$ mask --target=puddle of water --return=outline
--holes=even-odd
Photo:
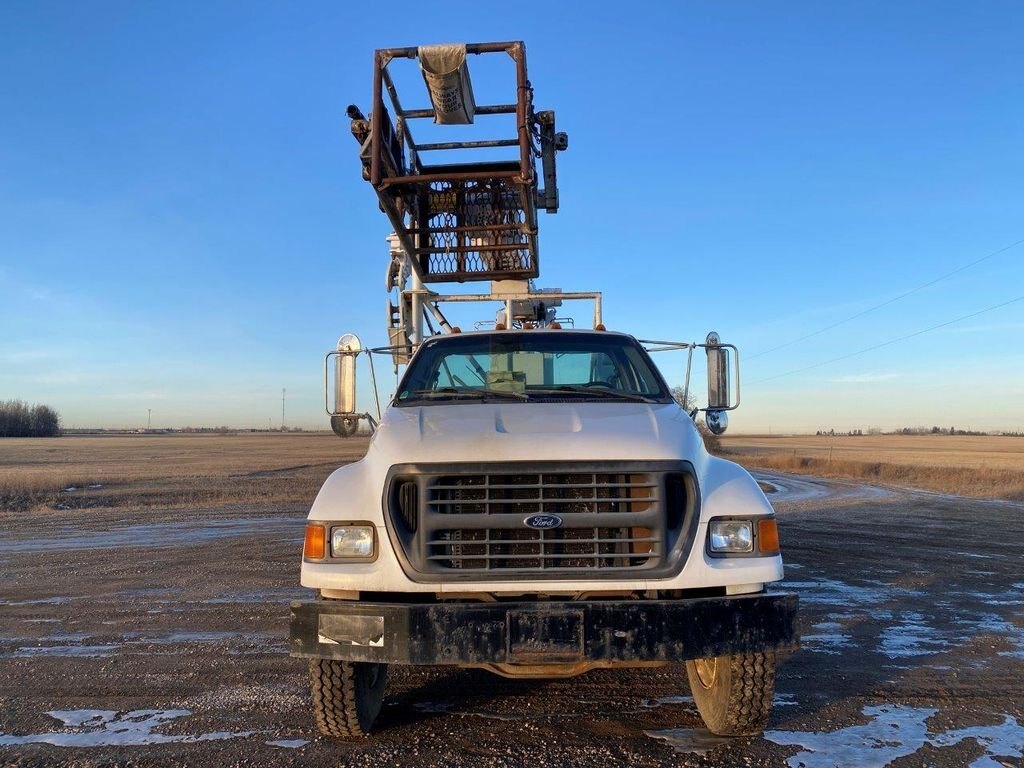
[[[198,601],[203,604],[272,603],[307,599],[311,593],[308,589],[295,587],[297,588],[284,588],[251,592],[233,593],[227,593],[217,597],[205,599]]]
[[[125,646],[122,644],[101,644],[97,645],[65,645],[18,647],[13,653],[0,655],[0,657],[15,658],[50,657],[105,657],[110,655],[116,650]]]
[[[899,587],[881,582],[876,582],[868,586],[859,586],[836,580],[824,578],[810,581],[784,581],[783,586],[797,590],[800,594],[800,601],[805,604],[839,606],[848,611],[853,609],[862,610],[888,602],[899,597],[911,597],[920,595],[918,591]]]
[[[651,731],[643,731],[647,736],[667,742],[676,752],[685,753],[690,753],[702,756],[721,746],[735,744],[735,738],[717,736],[705,729],[693,729],[682,728]]]
[[[1021,751],[1024,740],[1024,727],[1011,716],[1005,715],[1001,724],[955,729],[932,735],[928,731],[926,722],[938,709],[894,705],[864,707],[863,714],[872,719],[867,724],[848,727],[829,732],[765,731],[764,738],[781,745],[797,745],[804,749],[786,760],[790,768],[846,768],[853,765],[862,768],[885,768],[891,761],[913,754],[927,744],[937,747],[947,747],[971,739],[984,749],[986,754],[971,763],[971,768],[1000,768],[1005,764],[996,759],[1002,757],[1016,758],[1024,756]]]
[[[1024,599],[1013,599],[1011,598],[1007,599],[990,597],[982,601],[984,604],[994,606],[1019,606],[1024,605]]]
[[[266,745],[292,749],[297,749],[302,747],[309,743],[309,740],[303,739],[279,739],[281,740],[266,741]]]
[[[938,735],[930,740],[936,747],[951,746],[972,738],[986,751],[985,755],[971,763],[971,768],[1003,768],[1006,764],[993,758],[998,757],[1024,758],[1024,726],[1011,716],[1004,716],[1003,722],[997,725],[977,726],[949,731]]]
[[[178,630],[157,637],[147,638],[140,638],[138,642],[158,644],[201,643],[213,643],[231,640],[242,640],[247,642],[258,643],[276,639],[264,633],[256,632],[204,631]]]
[[[108,531],[84,531],[70,528],[58,535],[50,535],[37,539],[19,539],[0,541],[0,553],[26,553],[81,549],[105,549],[130,546],[136,549],[140,547],[159,548],[195,544],[227,536],[300,533],[305,519],[303,515],[283,514],[269,517],[199,520],[122,526]]]
[[[70,598],[66,596],[52,596],[54,597],[17,601],[0,600],[0,605],[10,607],[36,605],[60,605],[69,602]],[[0,543],[0,551],[2,551],[3,543]]]
[[[798,745],[804,749],[786,761],[791,768],[847,768],[854,765],[863,768],[882,768],[895,759],[913,754],[925,743],[927,736],[925,721],[939,710],[933,709],[895,706],[864,707],[864,714],[872,719],[869,723],[828,732],[800,732],[766,731],[763,738],[781,745]]]
[[[795,698],[795,694],[780,693],[776,692],[773,699],[773,706],[799,706],[799,702]]]
[[[450,704],[429,702],[421,702],[419,703],[414,703],[413,708],[420,712],[440,714],[448,713],[450,706]]]
[[[926,623],[924,617],[917,613],[908,613],[903,615],[899,624],[884,629],[880,636],[880,652],[893,659],[904,658],[940,653],[950,647],[950,642],[945,639],[940,631]]]
[[[159,636],[147,637],[138,632],[123,632],[124,642],[85,645],[80,642],[92,636],[85,633],[57,634],[44,638],[44,642],[63,641],[63,644],[20,647],[9,653],[0,653],[0,658],[57,657],[106,657],[118,650],[141,645],[167,645],[224,643],[233,641],[254,646],[242,649],[228,648],[228,654],[287,652],[286,646],[279,637],[261,632],[203,631],[177,630]]]
[[[157,727],[174,720],[191,715],[190,710],[171,710],[141,709],[122,713],[110,710],[54,710],[46,713],[60,721],[66,729],[76,729],[71,732],[51,732],[21,736],[0,734],[0,746],[42,743],[65,747],[135,746],[139,745],[218,740],[250,736],[254,731],[235,732],[219,731],[200,734],[179,734],[169,735],[156,732]]]
[[[48,635],[45,637],[45,641],[66,642],[74,642],[79,643],[91,637],[88,633],[80,632],[74,633],[57,633]]]
[[[682,704],[693,705],[694,701],[693,697],[688,695],[677,695],[673,696],[668,696],[651,699],[643,699],[640,706],[643,708],[654,708],[665,705],[678,705]]]
[[[809,651],[831,655],[839,655],[844,648],[851,647],[851,637],[843,632],[843,625],[837,622],[828,621],[815,624],[812,633],[801,635],[801,647]]]

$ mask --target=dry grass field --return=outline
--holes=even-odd
[[[841,436],[762,436],[727,435],[722,438],[722,453],[746,466],[829,477],[848,478],[973,497],[1024,500],[1024,438],[1005,436],[891,435]]]
[[[122,506],[154,506],[171,507],[193,504],[207,505],[312,500],[326,476],[337,467],[363,456],[368,441],[364,438],[342,440],[329,433],[242,433],[223,435],[205,434],[70,436],[55,438],[12,438],[0,440],[0,512],[48,509],[69,509]]]
[[[109,507],[178,507],[191,505],[270,504],[285,502],[310,503],[326,476],[337,467],[364,455],[368,439],[341,440],[329,433],[240,433],[224,435],[191,434],[78,436],[0,440],[0,513]],[[1005,437],[939,436],[778,437],[727,435],[722,440],[723,454],[748,466],[829,477],[841,477],[982,498],[1024,499],[1024,438]]]

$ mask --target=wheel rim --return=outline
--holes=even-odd
[[[717,673],[717,657],[705,658],[694,660],[694,667],[700,684],[706,689],[710,689],[714,684]]]

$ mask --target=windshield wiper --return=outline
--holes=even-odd
[[[636,393],[627,392],[610,388],[598,387],[589,387],[581,385],[561,385],[553,388],[539,389],[531,389],[527,391],[531,395],[536,394],[547,395],[570,394],[575,396],[582,395],[596,398],[615,399],[636,402],[652,403],[657,401],[650,397]]]
[[[459,389],[448,387],[446,388],[417,390],[411,393],[405,401],[418,399],[465,398],[484,400],[491,397],[526,401],[530,398],[524,393],[508,390],[502,390],[490,388],[473,388]]]

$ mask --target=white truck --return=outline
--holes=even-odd
[[[365,171],[395,229],[387,272],[389,346],[368,351],[350,334],[325,358],[325,385],[334,362],[332,425],[340,436],[351,436],[363,421],[373,430],[366,457],[335,470],[312,503],[305,534],[300,583],[316,591],[316,599],[291,604],[291,653],[309,659],[315,719],[322,733],[343,739],[365,737],[381,710],[389,664],[472,666],[512,677],[569,677],[596,668],[683,664],[699,712],[712,733],[743,736],[763,730],[771,710],[777,653],[796,648],[796,595],[767,589],[784,575],[773,508],[745,469],[708,453],[695,423],[698,409],[683,410],[651,358],[650,352],[681,349],[686,356],[686,390],[695,349],[705,350],[708,373],[707,428],[721,434],[738,399],[737,350],[711,333],[704,343],[646,342],[604,329],[600,293],[537,291],[530,280],[537,275],[536,211],[558,209],[553,157],[568,141],[554,130],[554,113],[534,113],[522,42],[377,50],[372,118],[349,108]],[[408,121],[431,116],[436,124],[466,124],[490,114],[516,114],[516,139],[415,144]],[[466,64],[466,56],[505,53],[513,61],[518,88],[511,104],[477,106]],[[388,355],[402,372],[390,403],[375,417],[356,409],[356,360],[367,358],[376,395],[373,353]],[[431,99],[431,109],[403,109],[387,67],[394,59],[418,59]],[[493,322],[465,334],[448,322],[442,304],[496,301],[500,308]],[[421,153],[505,147],[520,149],[517,160],[425,165]],[[564,301],[593,301],[592,328],[575,328],[559,315]],[[442,294],[427,288],[428,283],[490,281],[486,294]],[[543,190],[534,168],[535,157],[543,160]],[[386,89],[396,118],[394,124],[382,100]]]

